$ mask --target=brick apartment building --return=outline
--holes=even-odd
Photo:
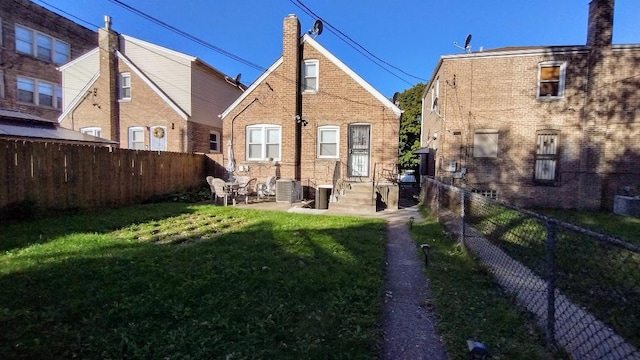
[[[279,178],[296,180],[304,189],[305,198],[313,198],[318,187],[333,188],[338,180],[352,180],[370,184],[383,169],[395,169],[397,161],[400,110],[391,102],[322,46],[309,34],[301,35],[299,21],[295,15],[289,15],[283,22],[283,55],[261,76],[221,116],[224,122],[223,139],[232,139],[232,148],[235,161],[235,174],[258,178],[274,175]],[[225,155],[225,165],[229,160],[229,151]]]
[[[97,45],[97,36],[95,32],[27,0],[1,0],[0,5],[0,109],[10,110],[32,115],[55,122],[62,112],[62,97],[61,76],[57,67],[84,54]]]
[[[99,45],[81,57],[60,67],[63,79],[64,97],[63,112],[59,119],[61,126],[118,142],[120,148],[181,152],[221,153],[222,124],[218,115],[243,92],[244,87],[218,70],[198,58],[115,32],[111,27],[111,18],[105,15],[105,27],[98,29]]]
[[[421,140],[424,164],[422,173],[519,206],[589,209],[611,209],[615,194],[637,195],[640,191],[640,112],[640,45],[612,45],[614,0],[592,0],[589,6],[588,35],[586,46],[509,47],[489,51],[442,56],[423,95],[423,119]]]

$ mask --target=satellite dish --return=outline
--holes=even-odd
[[[470,34],[468,35],[467,35],[464,45],[464,49],[468,50],[470,48],[470,44],[472,37],[472,35]]]
[[[237,86],[241,85],[240,84],[241,73],[238,73],[235,78],[231,79],[230,77],[226,76],[225,75],[225,80],[230,84]]]
[[[398,101],[399,96],[399,92],[395,92],[392,98],[392,102],[397,106],[399,106],[399,99]]]
[[[317,36],[321,34],[323,30],[323,25],[322,21],[318,19],[319,20],[315,20],[314,24],[312,29],[307,32],[316,36]]]
[[[313,31],[316,35],[320,35],[322,33],[323,29],[323,24],[321,20],[317,20],[314,22]]]

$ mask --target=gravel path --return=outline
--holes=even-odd
[[[435,330],[435,316],[432,308],[428,283],[423,271],[424,258],[418,252],[415,244],[410,236],[408,226],[409,218],[413,217],[416,223],[422,220],[416,206],[383,213],[382,217],[387,220],[387,247],[386,284],[386,296],[383,314],[383,328],[384,334],[383,359],[442,360],[447,359],[445,350]]]

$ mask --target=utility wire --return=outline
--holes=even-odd
[[[404,71],[403,70],[384,60],[372,53],[352,38],[334,26],[330,24],[327,20],[318,15],[312,10],[299,0],[290,0],[290,2],[311,16],[316,18],[322,21],[326,25],[331,29],[329,30],[335,33],[340,38],[348,44],[356,47],[360,49],[375,59],[384,64],[394,69],[399,71],[403,74],[421,81],[427,81],[426,79],[416,76]]]
[[[252,68],[263,72],[267,69],[259,65],[234,54],[210,43],[202,39],[190,34],[171,25],[150,15],[119,0],[108,0],[148,20],[174,32],[210,49]]]

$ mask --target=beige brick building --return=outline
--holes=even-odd
[[[520,206],[590,209],[610,209],[616,194],[640,194],[640,71],[640,45],[612,45],[613,17],[613,0],[594,0],[590,3],[587,44],[583,46],[509,47],[489,51],[442,56],[423,95],[422,145],[428,154],[423,156],[422,174],[435,177]]]
[[[200,59],[125,35],[116,33],[111,27],[111,20],[107,15],[104,27],[99,29],[99,46],[77,59],[60,67],[62,74],[64,94],[63,112],[59,119],[62,126],[118,142],[121,148],[180,152],[198,152],[219,154],[221,150],[222,122],[218,115],[242,93],[243,86]]]
[[[1,0],[0,5],[0,109],[14,111],[54,121],[59,117],[62,111],[62,90],[61,75],[57,67],[84,54],[97,45],[97,33],[27,0]]]
[[[396,106],[355,73],[308,34],[301,35],[299,21],[295,15],[289,15],[283,22],[283,55],[261,76],[222,115],[224,132],[223,139],[231,139],[235,163],[234,174],[258,178],[273,175],[298,181],[304,189],[304,198],[313,198],[318,187],[333,187],[338,180],[372,183],[384,169],[394,169],[397,161],[400,111]],[[228,151],[225,155],[225,165],[229,157]]]

